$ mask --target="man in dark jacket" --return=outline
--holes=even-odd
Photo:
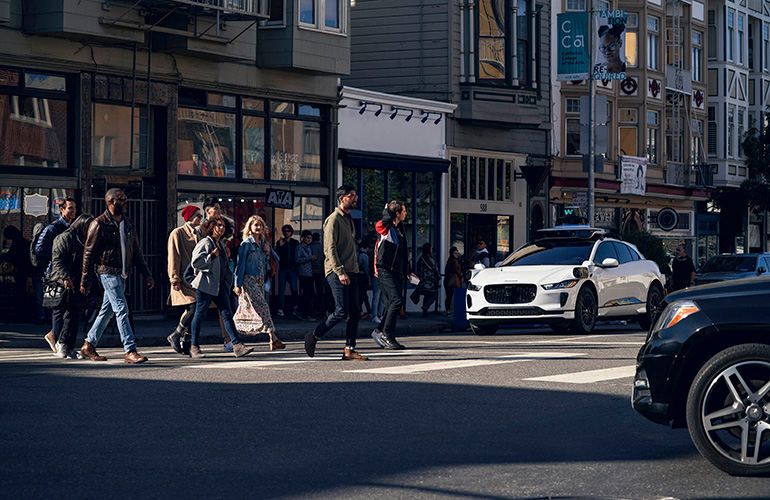
[[[294,230],[291,225],[287,224],[282,227],[283,237],[276,242],[275,249],[279,259],[279,268],[277,281],[279,298],[279,308],[277,312],[277,316],[283,316],[288,313],[288,307],[286,313],[284,313],[285,297],[285,285],[288,280],[292,296],[296,303],[298,295],[297,283],[298,279],[298,270],[296,260],[296,250],[299,245],[298,241],[292,237]],[[302,316],[295,310],[293,314],[302,320]]]
[[[82,294],[87,296],[95,272],[104,289],[104,297],[101,308],[81,350],[82,355],[96,361],[102,361],[107,359],[97,354],[95,348],[110,319],[115,314],[119,331],[125,352],[125,362],[130,363],[142,363],[148,359],[137,353],[134,334],[128,319],[128,307],[125,295],[126,280],[133,264],[137,266],[144,277],[150,290],[154,287],[154,281],[141,251],[135,227],[125,214],[127,199],[123,191],[117,188],[111,188],[105,195],[107,210],[90,224],[84,250],[82,276],[80,288]]]
[[[384,292],[386,301],[383,317],[379,325],[372,333],[372,337],[380,347],[391,350],[400,350],[406,348],[395,339],[395,330],[396,322],[403,303],[402,296],[406,277],[413,275],[408,272],[408,247],[405,231],[402,222],[406,219],[407,211],[405,203],[398,201],[391,201],[383,211],[382,220],[378,221],[375,227],[380,236],[375,253],[375,268],[380,287]]]

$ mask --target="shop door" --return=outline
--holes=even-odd
[[[136,269],[129,275],[126,292],[129,309],[133,315],[160,313],[163,309],[163,298],[168,294],[168,281],[165,269],[165,222],[166,218],[162,202],[156,194],[155,185],[139,180],[136,184],[124,185],[110,185],[109,188],[116,187],[123,189],[128,199],[128,216],[135,225],[145,260],[155,281],[155,288],[149,290],[140,272]],[[106,208],[103,193],[95,194],[92,203],[93,214],[97,216],[104,212]]]
[[[480,239],[485,241],[494,264],[501,261],[513,251],[512,233],[513,215],[480,214],[451,214],[450,241],[450,246],[456,246],[461,253],[466,268],[472,267],[477,248],[477,243]]]

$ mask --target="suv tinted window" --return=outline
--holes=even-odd
[[[620,261],[614,247],[613,242],[604,242],[599,245],[596,253],[594,258],[594,262],[600,264],[607,258],[613,258]]]
[[[541,241],[526,246],[518,250],[503,262],[501,266],[547,265],[580,265],[589,258],[594,243],[590,241],[570,242],[553,242]]]
[[[753,256],[749,256],[745,257],[741,256],[715,256],[705,263],[703,267],[700,271],[701,273],[714,272],[750,272],[755,271],[756,265],[757,257]]]
[[[618,242],[614,242],[615,248],[619,258],[619,263],[622,264],[635,260],[629,247],[623,243]]]

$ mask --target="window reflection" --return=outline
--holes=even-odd
[[[67,168],[67,115],[67,101],[44,98],[0,94],[0,164],[5,165],[52,168]]]
[[[178,145],[178,171],[180,175],[190,175],[231,178],[235,177],[234,153],[235,149],[235,114],[185,108],[179,108]]]
[[[243,121],[243,177],[250,179],[265,179],[264,153],[265,149],[265,119],[262,117],[250,116],[244,116]]]
[[[303,181],[321,181],[320,167],[321,159],[321,128],[320,123],[278,118],[272,120],[271,163],[271,180]]]
[[[135,107],[133,111],[133,162],[131,156],[132,141],[131,136],[131,122],[132,118],[131,107],[125,106],[94,103],[92,135],[92,161],[94,166],[101,167],[121,167],[147,168],[147,143],[149,139],[147,113],[146,107]]]

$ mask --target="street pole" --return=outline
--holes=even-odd
[[[594,109],[596,94],[596,88],[593,76],[593,65],[595,47],[593,35],[595,30],[593,14],[594,6],[594,0],[591,0],[590,4],[589,21],[589,84],[590,92],[589,115],[590,119],[589,132],[589,147],[588,184],[587,200],[588,204],[588,222],[589,226],[593,226],[595,222],[595,193],[594,186],[595,182],[594,178],[595,174],[595,152],[596,148],[595,141],[595,124],[596,114]]]

